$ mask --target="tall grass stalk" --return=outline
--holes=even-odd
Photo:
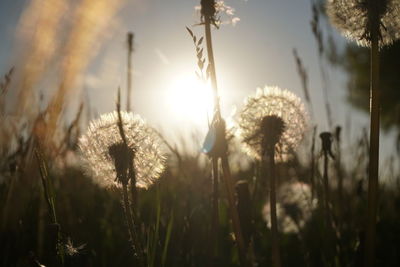
[[[55,195],[53,182],[51,178],[48,174],[48,169],[45,161],[43,156],[39,150],[35,148],[35,155],[39,166],[39,170],[43,188],[44,197],[48,206],[48,211],[49,217],[52,223],[50,227],[52,241],[55,246],[55,251],[56,255],[55,256],[58,260],[52,263],[57,265],[60,264],[64,267],[65,257],[65,253],[62,241],[61,230],[57,218],[55,204]],[[54,263],[58,261],[58,264]]]
[[[132,32],[128,32],[127,37],[127,104],[126,108],[128,112],[131,111],[131,100],[132,82],[132,55],[134,50],[133,45],[134,39],[134,35]]]
[[[311,25],[312,31],[318,46],[318,61],[323,89],[322,90],[324,101],[324,105],[326,114],[327,124],[328,128],[332,128],[333,123],[331,106],[330,104],[328,92],[329,90],[329,76],[324,64],[323,60],[324,58],[323,54],[325,49],[324,44],[323,37],[323,33],[320,27],[319,10],[317,4],[313,2],[312,5],[312,12],[313,16],[311,21]]]
[[[159,194],[159,190],[157,190],[157,195],[156,200],[157,204],[156,215],[156,221],[154,233],[152,233],[149,228],[147,243],[147,252],[148,250],[147,257],[147,267],[151,267],[155,266],[156,253],[158,240],[159,236],[160,223],[161,213],[161,203]]]
[[[314,198],[316,189],[315,180],[315,144],[316,136],[317,126],[314,126],[313,131],[311,148],[311,152],[310,173],[311,191],[311,196],[313,200]]]
[[[205,16],[204,19],[205,32],[205,36],[207,51],[209,65],[207,70],[210,77],[212,89],[213,89],[215,119],[221,120],[220,105],[219,100],[217,83],[213,50],[212,44],[211,27],[211,22],[209,16]],[[213,204],[212,225],[213,255],[214,260],[217,256],[218,242],[219,208],[219,174],[218,155],[212,155],[212,165],[213,173],[212,171],[213,181],[213,198],[212,202]],[[232,209],[233,205],[230,205],[231,210]]]
[[[1,224],[1,228],[0,228],[2,232],[5,230],[8,222],[9,210],[11,202],[12,195],[15,193],[15,189],[16,185],[15,186],[16,180],[17,179],[10,179],[7,192],[5,194],[5,201],[3,207],[3,211]]]
[[[235,203],[234,192],[233,180],[232,178],[227,156],[221,157],[221,164],[223,175],[223,177],[228,197],[232,222],[236,240],[239,252],[239,258],[241,266],[249,266],[246,254],[246,249],[240,223],[239,216]]]
[[[174,214],[175,213],[171,212],[170,219],[168,223],[166,235],[163,250],[161,260],[162,266],[165,266],[166,264],[167,255],[170,242],[172,231],[174,223]]]
[[[237,245],[238,246],[239,258],[241,266],[248,266],[246,254],[246,249],[241,229],[239,217],[235,202],[233,181],[225,147],[224,149],[212,157],[213,171],[213,191],[218,190],[218,158],[221,158],[222,175],[228,197],[231,217]],[[221,115],[215,66],[212,42],[211,28],[212,20],[215,14],[209,14],[203,13],[205,30],[205,35],[208,59],[209,67],[208,65],[207,73],[210,78],[213,91],[214,101],[214,120],[219,124],[218,129],[223,123],[223,128],[219,128],[223,133],[222,141],[217,138],[217,142],[226,144],[225,127]],[[213,192],[214,199],[212,203],[217,204],[218,202],[218,192]],[[213,5],[215,1],[208,1]],[[216,144],[216,146],[224,146],[221,144]],[[202,4],[206,5],[202,0]],[[203,5],[202,9],[206,7]],[[213,208],[217,210],[217,207]]]
[[[147,267],[151,267],[158,266],[156,263],[157,249],[161,242],[160,236],[161,216],[161,207],[160,190],[161,189],[157,188],[157,193],[156,200],[157,204],[156,215],[156,220],[155,227],[154,231],[148,230],[147,245],[146,243],[147,249]],[[168,253],[169,246],[174,222],[174,215],[173,211],[171,211],[165,235],[164,245],[161,247],[162,251],[160,260],[161,266],[165,266]]]
[[[213,170],[212,175],[213,179],[212,200],[212,217],[211,244],[212,254],[213,256],[213,261],[217,259],[216,258],[218,254],[218,246],[219,218],[219,177],[218,158],[213,156],[212,161],[212,166]]]

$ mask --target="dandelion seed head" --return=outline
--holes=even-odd
[[[75,256],[81,253],[81,252],[86,246],[86,244],[83,244],[79,246],[76,246],[72,243],[71,238],[68,238],[66,244],[65,242],[64,247],[66,255],[71,256],[69,257]]]
[[[377,9],[377,14],[380,25],[379,26],[379,32],[380,36],[379,45],[380,47],[391,44],[394,41],[400,38],[400,1],[396,0],[388,0],[376,1],[376,3],[372,3],[371,0],[330,0],[327,2],[326,11],[332,24],[340,30],[346,38],[357,42],[359,45],[369,47],[371,42],[370,40],[371,32],[370,34],[371,17],[370,6],[376,5]]]
[[[215,0],[201,0],[200,8],[201,12],[201,14],[203,17],[207,17],[211,19],[215,20],[216,13],[217,13]]]
[[[202,18],[206,17],[210,18],[212,23],[216,26],[231,24],[234,27],[241,19],[235,15],[236,11],[234,8],[228,5],[222,0],[214,1],[216,0],[201,0],[200,6],[195,6],[195,10],[200,11]],[[221,14],[223,18],[221,18]]]
[[[245,101],[244,107],[239,113],[237,133],[243,143],[245,152],[250,156],[260,160],[262,156],[265,146],[265,142],[274,144],[276,149],[276,160],[285,160],[293,149],[297,147],[302,138],[307,127],[308,116],[301,99],[294,94],[287,90],[283,90],[277,87],[267,87],[263,89],[258,88],[255,95],[248,97]]]
[[[283,133],[285,128],[285,124],[283,120],[279,117],[275,115],[267,115],[262,118],[260,127],[260,131],[263,137],[262,144],[263,147],[269,149],[274,149],[275,146],[279,141]]]
[[[278,225],[281,231],[287,233],[297,233],[300,229],[304,227],[311,217],[313,212],[317,206],[317,200],[312,198],[311,189],[309,185],[301,182],[297,182],[293,183],[286,183],[281,186],[278,192],[277,215],[278,221]],[[264,206],[262,213],[264,219],[267,223],[267,227],[271,227],[270,218],[270,205],[268,201]]]
[[[98,184],[105,187],[120,187],[121,185],[117,176],[117,170],[119,174],[127,171],[129,160],[133,161],[133,165],[136,179],[136,186],[143,188],[147,188],[157,180],[164,169],[165,157],[162,152],[162,142],[156,132],[143,121],[139,115],[135,115],[127,112],[121,112],[122,122],[127,141],[128,149],[123,143],[118,127],[118,114],[115,110],[114,112],[102,115],[101,117],[91,122],[86,134],[79,139],[79,146],[82,155],[84,167]]]

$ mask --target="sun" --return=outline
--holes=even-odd
[[[195,75],[186,74],[177,77],[171,84],[166,93],[167,93],[166,99],[167,101],[168,109],[172,111],[174,118],[180,120],[202,125],[207,123],[207,119],[211,117],[213,108],[213,97],[211,87],[206,83],[199,79]]]

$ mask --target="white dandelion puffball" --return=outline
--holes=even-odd
[[[296,233],[303,228],[310,219],[314,210],[317,208],[317,200],[312,198],[311,189],[309,185],[301,182],[295,182],[293,183],[287,183],[281,186],[278,192],[277,214],[279,229],[285,233]],[[262,213],[264,220],[266,221],[269,228],[271,227],[270,218],[270,204],[268,201],[264,206]]]
[[[105,187],[112,187],[114,186],[121,187],[121,183],[116,179],[117,173],[115,169],[114,159],[110,155],[110,149],[123,143],[118,126],[118,114],[115,110],[114,112],[102,115],[97,119],[91,122],[87,131],[79,140],[79,145],[86,170],[88,170],[93,178],[94,182]],[[136,178],[136,187],[147,188],[158,178],[164,169],[165,158],[162,152],[161,146],[162,142],[156,132],[143,121],[139,115],[135,115],[127,112],[121,112],[122,122],[127,141],[127,145],[134,152],[133,165]]]
[[[258,88],[256,94],[247,98],[243,108],[239,113],[237,133],[243,144],[245,152],[250,156],[259,160],[263,159],[262,158],[265,131],[273,133],[278,133],[274,142],[276,150],[276,154],[275,158],[278,160],[283,160],[287,158],[293,150],[301,141],[307,127],[308,116],[301,99],[291,92],[277,87],[270,87],[266,86],[264,89]],[[276,125],[281,129],[266,128],[262,126],[266,117],[281,121],[280,125]]]
[[[371,42],[370,37],[371,36],[370,29],[371,22],[370,19],[371,15],[368,7],[374,5],[378,7],[379,31],[380,36],[379,45],[381,47],[387,45],[400,38],[400,0],[384,0],[378,1],[374,0],[327,0],[326,11],[332,24],[341,31],[346,38],[356,41],[359,45],[369,47]],[[375,1],[375,3],[370,2]]]

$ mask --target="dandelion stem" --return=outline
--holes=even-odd
[[[129,171],[127,179],[122,179],[123,199],[124,209],[126,221],[128,228],[128,232],[130,236],[131,245],[138,260],[140,266],[145,266],[144,259],[144,255],[143,250],[140,244],[135,228],[135,221],[133,215],[135,211],[133,201],[136,201],[136,179],[135,172],[132,160],[129,160]],[[127,138],[124,130],[121,112],[120,95],[120,88],[118,92],[117,102],[118,126],[120,136],[123,141],[124,145],[128,148]],[[131,183],[132,205],[129,204],[128,189],[127,189],[129,179]]]
[[[139,266],[140,266],[144,267],[145,265],[143,260],[144,258],[142,252],[142,251],[139,240],[134,227],[134,220],[131,211],[129,203],[128,191],[126,182],[122,184],[123,201],[123,205],[125,216],[126,221],[128,228],[129,239],[134,252],[135,257],[136,257],[139,262]]]
[[[324,195],[324,201],[325,221],[325,226],[328,227],[330,223],[330,215],[329,198],[330,200],[329,194],[330,196],[329,188],[328,169],[329,159],[328,152],[326,151],[324,151],[324,156],[323,175]]]
[[[268,150],[271,150],[267,152],[266,158],[263,159],[269,164],[267,168],[268,172],[270,191],[270,211],[271,225],[272,247],[272,267],[280,267],[281,265],[280,255],[279,242],[278,230],[277,225],[277,221],[276,198],[276,179],[275,156],[275,148]]]
[[[134,173],[133,166],[130,166],[129,169],[131,184],[130,188],[131,198],[131,208],[133,216],[136,218],[137,213],[136,215],[137,210],[136,205],[137,207],[137,201],[138,197],[137,196],[136,179]],[[131,163],[130,165],[132,165]]]
[[[337,180],[338,201],[337,210],[339,219],[340,218],[342,218],[343,214],[343,174],[341,156],[341,148],[342,150],[341,141],[341,127],[337,125],[335,133],[336,147],[336,157],[335,164],[337,176],[338,182]],[[339,227],[341,231],[342,229],[342,219],[341,219],[337,222],[339,222]]]
[[[379,148],[380,104],[379,75],[379,19],[373,19],[372,22],[373,25],[371,31],[371,45],[370,54],[371,62],[370,73],[371,77],[370,86],[370,148],[369,152],[370,156],[369,165],[368,200],[367,226],[366,228],[365,267],[371,267],[375,266],[375,247],[376,225],[378,189],[379,163]],[[373,13],[378,13],[375,9]]]
[[[320,135],[321,140],[322,144],[322,150],[324,159],[323,166],[323,194],[324,192],[323,201],[324,205],[325,223],[325,228],[328,229],[328,228],[331,224],[330,223],[331,219],[330,206],[329,204],[330,200],[329,177],[328,173],[329,161],[329,156],[334,157],[332,153],[331,146],[332,148],[332,134],[329,132],[322,132]]]

